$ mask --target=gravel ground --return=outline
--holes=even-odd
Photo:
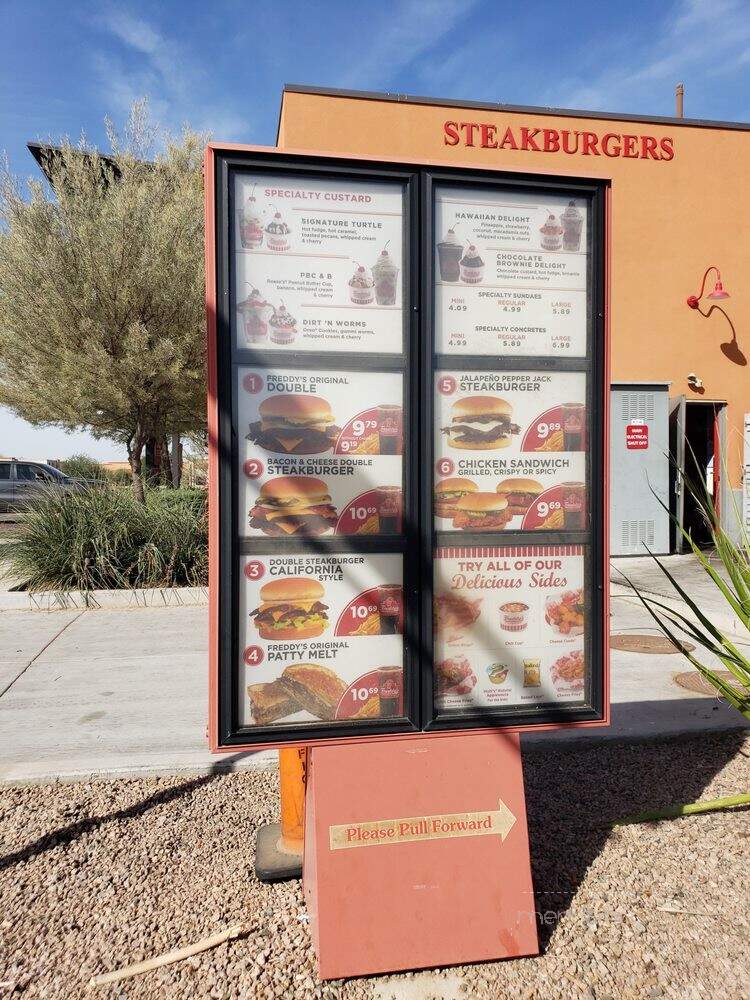
[[[534,873],[543,955],[536,958],[318,985],[299,883],[262,886],[252,875],[255,826],[275,817],[278,790],[275,771],[0,789],[0,995],[64,998],[83,997],[89,976],[192,942],[236,922],[251,921],[253,934],[187,961],[98,991],[101,997],[144,998],[446,998],[661,998],[750,997],[748,974],[750,875],[750,812],[718,813],[608,831],[605,821],[648,807],[735,793],[748,787],[750,741],[727,735],[614,746],[596,742],[525,750],[524,757]]]

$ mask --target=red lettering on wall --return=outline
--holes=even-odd
[[[479,146],[484,149],[505,149],[552,153],[562,152],[568,155],[599,156],[650,159],[658,161],[670,161],[675,155],[673,137],[658,138],[647,135],[624,134],[608,132],[600,136],[595,131],[562,130],[548,128],[520,126],[516,129],[507,125],[502,133],[499,126],[490,122],[444,121],[443,126],[443,141],[446,146],[456,146],[461,144],[467,147]]]
[[[582,132],[583,146],[582,151],[583,155],[589,155],[592,153],[595,155],[600,155],[597,148],[598,142],[597,134],[587,131]]]
[[[487,124],[480,124],[480,143],[482,148],[497,148],[497,144],[496,137],[497,129],[495,125]]]
[[[464,130],[465,136],[464,144],[468,147],[474,147],[474,134],[479,127],[478,123],[466,122],[461,122],[459,127]]]
[[[526,150],[541,151],[541,149],[534,140],[534,137],[539,134],[540,130],[539,128],[530,129],[526,127],[521,127],[521,149]]]
[[[619,134],[611,133],[606,133],[602,138],[602,151],[606,157],[619,157],[621,152],[620,140],[621,138]]]
[[[454,146],[458,144],[460,140],[457,123],[453,121],[446,121],[444,124],[444,145]]]
[[[500,149],[509,148],[515,150],[519,149],[511,128],[507,127],[502,140],[499,146]]]

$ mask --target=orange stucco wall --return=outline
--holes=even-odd
[[[739,486],[742,416],[750,407],[750,370],[730,361],[720,348],[733,338],[727,318],[716,311],[708,320],[686,307],[686,296],[696,293],[706,266],[718,264],[731,298],[721,303],[734,325],[740,350],[750,357],[750,201],[746,189],[750,172],[750,132],[679,124],[664,125],[472,109],[337,96],[284,92],[278,144],[288,149],[324,151],[476,167],[612,178],[611,286],[612,381],[671,381],[670,394],[705,400],[727,400],[729,464],[732,485]],[[496,125],[499,138],[509,125],[517,134],[522,127],[593,131],[600,137],[608,132],[673,138],[674,159],[660,160],[487,148],[445,145],[444,122],[481,122]],[[705,395],[694,395],[686,383],[691,371],[704,381]]]

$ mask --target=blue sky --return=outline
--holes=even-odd
[[[675,0],[668,2],[585,0],[508,2],[504,0],[396,0],[378,5],[354,5],[344,0],[279,0],[261,3],[254,0],[94,2],[90,0],[0,0],[0,142],[17,174],[33,174],[35,167],[25,148],[26,140],[84,133],[95,143],[104,144],[103,119],[106,114],[121,123],[134,99],[148,95],[154,117],[174,132],[185,122],[220,139],[273,145],[282,84],[286,82],[536,105],[660,115],[673,114],[675,83],[685,82],[687,116],[742,121],[750,120],[750,0]],[[102,458],[122,457],[117,446],[47,430],[33,430],[0,409],[0,452],[52,458],[83,449]]]

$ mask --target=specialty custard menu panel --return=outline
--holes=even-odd
[[[582,357],[586,354],[587,314],[588,203],[548,193],[523,194],[511,190],[480,185],[473,187],[438,187],[435,198],[435,344],[437,353],[446,354]]]
[[[321,351],[401,353],[403,345],[402,271],[403,267],[402,188],[399,184],[290,176],[247,174],[237,178],[235,193],[235,323],[237,346],[291,351]]]

